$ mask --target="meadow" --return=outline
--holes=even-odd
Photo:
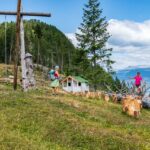
[[[1,82],[0,87],[0,149],[3,150],[73,150],[150,150],[150,111],[143,109],[140,118],[136,119],[128,116],[122,112],[122,108],[120,104],[115,104],[111,102],[106,102],[102,100],[92,100],[84,98],[76,97],[69,95],[60,94],[57,96],[52,96],[51,91],[48,87],[40,87],[35,90],[25,93],[23,93],[20,89],[15,92],[12,89],[12,85],[8,84],[2,84]]]

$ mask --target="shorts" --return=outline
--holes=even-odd
[[[138,84],[140,85],[134,85],[138,88],[142,85]]]

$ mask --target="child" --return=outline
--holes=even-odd
[[[140,89],[141,83],[142,79],[143,80],[141,76],[140,72],[137,72],[137,74],[134,78],[130,78],[135,80],[135,83],[134,84],[137,89],[138,94],[142,93],[141,92],[141,87]]]
[[[135,85],[138,89],[141,85],[142,78],[140,72],[137,72],[137,75],[132,79],[135,79]]]

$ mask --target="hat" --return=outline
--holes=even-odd
[[[28,58],[33,56],[29,53],[26,53],[25,56],[25,58]]]
[[[55,66],[55,69],[59,69],[59,66]]]

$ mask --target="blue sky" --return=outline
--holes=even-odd
[[[56,26],[61,30],[64,32],[74,32],[76,28],[77,28],[81,21],[82,14],[82,10],[83,6],[86,1],[87,0],[43,0],[22,0],[23,6],[24,11],[30,11],[45,12],[49,12],[53,15],[52,16],[51,18],[41,18],[37,17],[37,18],[50,24],[52,24]],[[17,0],[1,0],[0,9],[1,10],[16,10],[16,8]],[[7,17],[8,20],[13,20],[16,18],[14,17]],[[4,17],[0,17],[1,22],[3,19],[4,21]],[[30,17],[25,17],[28,18]]]
[[[134,67],[139,66],[150,67],[150,63],[148,63],[150,59],[150,0],[100,0],[101,4],[101,8],[103,9],[103,15],[107,17],[107,20],[109,24],[108,30],[111,35],[111,37],[106,46],[113,48],[113,54],[112,59],[116,61],[114,68],[117,70],[124,69],[132,66]],[[74,34],[82,21],[83,9],[84,5],[89,0],[22,0],[23,4],[23,11],[47,12],[51,12],[52,16],[51,18],[35,18],[48,23],[54,25],[59,29],[65,33],[68,38],[72,40],[73,43],[77,43],[76,39]],[[12,10],[10,11],[16,10],[17,0],[0,0],[1,2],[0,6],[0,10]],[[7,20],[11,20],[15,21],[16,18],[14,17],[7,17]],[[4,21],[5,16],[0,16],[0,22]],[[28,16],[24,19],[30,19]]]
[[[52,18],[39,18],[39,19],[48,23],[56,26],[61,30],[66,33],[75,32],[75,31],[80,24],[82,20],[82,9],[84,5],[88,0],[37,0],[22,0],[23,4],[24,11],[36,11],[51,12],[52,14]],[[150,18],[150,0],[100,0],[101,4],[102,7],[104,11],[103,13],[107,18],[109,20],[113,18],[113,19],[124,20],[130,20],[137,21],[141,22]],[[0,9],[1,10],[16,10],[16,8],[17,0],[1,0]],[[12,19],[15,20],[15,17],[7,17],[8,20]],[[0,21],[4,20],[4,17],[0,17]]]
[[[111,18],[125,20],[124,19],[128,20],[141,21],[139,22],[146,20],[150,18],[150,14],[149,16],[150,10],[150,1],[148,0],[101,0],[101,3],[104,10],[104,13],[107,17],[107,19],[113,19]]]

